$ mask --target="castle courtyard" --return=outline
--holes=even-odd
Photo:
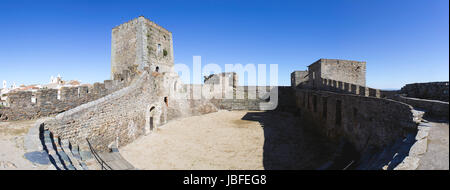
[[[173,121],[159,128],[149,135],[142,137],[120,149],[121,155],[135,167],[141,169],[209,169],[213,170],[218,169],[256,170],[269,169],[308,169],[317,168],[329,158],[330,153],[323,143],[313,138],[313,136],[295,125],[300,125],[291,113],[282,113],[255,111],[232,111],[220,110],[219,112],[179,119]]]

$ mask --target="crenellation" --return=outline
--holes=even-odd
[[[104,83],[100,83],[96,82],[98,83],[94,83],[93,88],[93,95],[94,93],[96,97],[101,97],[105,95],[106,95],[106,90],[105,85]]]
[[[38,91],[36,95],[37,97],[37,105],[40,106],[56,104],[56,102],[59,102],[58,97],[58,90],[56,89],[42,89],[38,90]]]
[[[113,89],[113,80],[104,80],[104,84],[106,89],[111,90],[109,89]]]
[[[359,89],[359,95],[364,96],[369,96],[369,92],[368,88],[364,86],[360,86]]]
[[[338,81],[337,89],[339,90],[343,90],[343,82],[342,81]]]
[[[369,92],[369,96],[373,97],[380,98],[380,90],[371,88],[368,88]]]
[[[346,92],[351,92],[350,86],[351,87],[349,83],[345,82],[343,84],[343,90]]]
[[[338,141],[343,136],[354,145],[357,150],[361,152],[369,145],[377,147],[382,147],[392,143],[400,136],[404,135],[404,130],[411,130],[417,125],[412,119],[412,107],[406,104],[392,100],[338,93],[321,91],[313,91],[305,89],[296,89],[297,106],[301,111],[301,115],[307,115],[308,120],[320,127],[315,129],[317,129],[325,134],[331,139]],[[303,104],[302,101],[306,96],[308,100],[307,105]],[[369,139],[369,142],[361,141],[361,139]],[[396,114],[397,118],[389,117]]]
[[[359,85],[351,84],[351,91],[350,89],[351,94],[353,94],[358,95],[359,93]]]
[[[401,88],[400,92],[407,95],[408,97],[425,99],[438,100],[442,101],[449,102],[449,82],[432,82],[428,83],[418,83],[408,84]]]
[[[61,90],[60,95],[60,100],[63,101],[74,101],[78,99],[79,97],[79,88],[77,87],[63,87],[59,90]]]
[[[96,83],[92,86],[62,87],[59,89],[40,89],[36,92],[24,91],[13,92],[8,94],[8,103],[10,110],[3,114],[2,120],[14,120],[31,119],[44,116],[48,116],[62,112],[71,109],[88,102],[98,99],[114,92],[126,86],[125,81],[111,80],[107,80],[105,81],[109,88],[105,88],[105,83]],[[21,109],[21,111],[17,110]]]

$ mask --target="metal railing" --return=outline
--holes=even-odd
[[[102,159],[101,158],[91,145],[88,139],[86,137],[86,140],[89,146],[90,150],[94,157],[100,165],[102,170],[113,170],[112,167],[111,167]]]

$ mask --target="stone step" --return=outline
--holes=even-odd
[[[83,162],[86,163],[86,167],[87,166],[92,170],[96,170],[100,169],[100,167],[98,163],[91,152],[88,146],[85,143],[83,146],[83,144],[79,146],[79,154],[82,159]]]
[[[70,143],[66,138],[65,140],[61,140],[61,145],[63,150],[67,155],[68,156],[70,161],[77,171],[78,170],[83,170],[82,166],[81,165],[75,157],[74,157],[70,148]]]
[[[81,167],[85,170],[89,170],[89,169],[85,162],[83,161],[81,155],[80,157],[79,149],[78,145],[72,145],[72,149],[71,150],[73,155],[78,161],[81,165]]]
[[[61,161],[54,148],[53,142],[52,140],[50,131],[46,130],[42,133],[44,133],[44,146],[45,144],[44,150],[45,148],[49,156],[49,158],[53,165],[55,165],[56,169],[59,170],[63,170],[65,169]]]
[[[55,136],[54,136],[53,140],[56,147],[57,153],[62,161],[62,162],[67,170],[75,170],[75,168],[72,164],[69,157],[68,156],[64,151],[62,147],[61,146],[59,137]]]

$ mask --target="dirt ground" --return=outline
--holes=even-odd
[[[208,170],[223,169],[254,169],[258,170],[267,169],[311,169],[316,168],[323,164],[331,154],[327,147],[321,146],[322,142],[316,142],[314,136],[303,131],[293,116],[289,113],[234,111],[221,110],[220,112],[174,120],[156,130],[151,134],[140,138],[125,147],[120,148],[121,155],[138,169],[204,169]]]
[[[30,120],[26,121],[0,122],[0,170],[30,170],[34,169],[38,170],[43,169],[47,169],[48,166],[36,165],[24,158],[24,152],[25,154],[24,145],[24,137],[27,133],[30,128],[35,124],[36,120]]]

